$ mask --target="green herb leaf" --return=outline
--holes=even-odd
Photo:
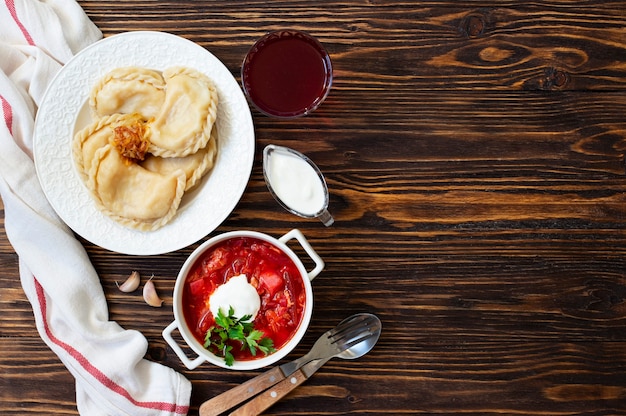
[[[227,366],[232,366],[234,362],[234,357],[231,351],[233,347],[228,344],[228,340],[241,342],[241,351],[248,349],[254,357],[259,349],[265,356],[276,351],[272,339],[264,336],[264,332],[254,329],[251,315],[246,315],[240,318],[235,318],[233,306],[231,306],[227,315],[224,314],[221,307],[215,319],[216,325],[208,329],[205,337],[203,346],[218,356],[223,357]]]
[[[232,346],[226,346],[223,351],[224,358],[225,360],[225,364],[228,366],[232,366],[234,361],[234,357],[230,351],[232,350]]]
[[[258,344],[258,348],[266,355],[270,353],[275,351],[273,340],[270,338],[266,337],[262,339],[261,339]]]

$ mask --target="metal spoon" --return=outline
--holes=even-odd
[[[331,356],[312,361],[306,364],[300,369],[294,372],[291,376],[261,393],[246,404],[229,414],[229,416],[248,416],[257,415],[261,413],[278,401],[306,380],[324,364],[333,357],[337,357],[345,359],[355,359],[364,355],[372,349],[379,338],[382,329],[382,325],[379,319],[375,315],[365,314],[364,321],[368,324],[360,326],[360,332],[354,331],[344,332],[340,331],[331,337],[331,343],[338,345],[342,345],[345,349],[343,351]]]
[[[334,328],[328,331],[318,338],[311,350],[304,356],[291,362],[281,365],[280,368],[286,377],[294,372],[305,364],[318,359],[338,357],[346,359],[352,359],[360,357],[369,351],[377,341],[380,335],[382,328],[381,322],[377,316],[369,313],[360,313],[351,316],[343,320]],[[372,340],[373,344],[366,350],[364,342],[368,340]]]
[[[322,361],[320,366],[334,356],[346,359],[355,359],[369,352],[380,336],[382,325],[378,317],[372,314],[363,313],[353,315],[344,320],[335,327],[322,335],[306,355],[293,361],[271,369],[260,375],[205,402],[200,407],[200,416],[212,416],[220,414],[225,411],[286,379],[300,368],[312,362],[317,363]]]

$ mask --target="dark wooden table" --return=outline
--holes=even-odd
[[[132,30],[164,30],[197,42],[219,58],[238,80],[242,58],[253,41],[269,30],[288,27],[309,31],[327,47],[334,64],[334,84],[328,99],[312,116],[291,121],[270,119],[253,110],[257,144],[253,172],[243,198],[227,220],[212,235],[229,230],[256,230],[278,237],[294,227],[302,230],[327,265],[314,281],[315,305],[310,331],[290,359],[306,352],[318,335],[348,315],[362,311],[375,313],[383,320],[384,331],[374,351],[357,361],[332,360],[294,393],[268,411],[272,414],[424,414],[589,415],[626,414],[626,185],[624,153],[626,146],[626,2],[561,0],[530,2],[488,1],[126,1],[98,0],[79,2],[105,36]],[[197,244],[159,257],[115,254],[83,241],[103,283],[112,318],[128,329],[139,329],[150,342],[148,357],[182,372],[193,384],[191,415],[201,402],[260,373],[222,370],[207,364],[188,372],[161,337],[161,330],[172,321],[172,291],[177,271]],[[19,285],[18,260],[0,226],[0,414],[76,415],[74,379],[37,335],[30,306]],[[330,208],[337,222],[331,227],[290,215],[277,205],[264,185],[260,151],[269,143],[289,146],[309,155],[325,173],[331,193]],[[156,310],[116,290],[115,281],[122,281],[133,269],[155,277],[165,305]]]

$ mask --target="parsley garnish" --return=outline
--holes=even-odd
[[[230,306],[228,316],[224,315],[221,307],[215,320],[216,325],[209,328],[205,336],[204,348],[209,349],[217,355],[223,357],[227,366],[232,366],[235,358],[231,352],[233,346],[228,344],[229,340],[242,342],[241,351],[248,349],[253,356],[256,356],[258,350],[262,352],[266,355],[275,351],[272,338],[264,337],[264,332],[254,329],[251,315],[246,315],[240,318],[235,318],[233,306]]]

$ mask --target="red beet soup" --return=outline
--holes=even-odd
[[[245,274],[249,283],[256,289],[261,301],[261,306],[253,323],[255,329],[260,331],[273,340],[274,348],[278,350],[289,341],[296,332],[303,318],[305,308],[306,296],[303,278],[297,266],[289,256],[277,247],[266,241],[252,237],[234,237],[218,243],[206,251],[192,266],[184,284],[182,296],[182,306],[184,318],[192,334],[200,344],[204,344],[206,332],[215,324],[215,318],[210,310],[210,297],[219,286],[225,283],[232,277]],[[249,350],[242,351],[238,341],[228,341],[233,343],[232,354],[237,361],[254,359]]]

